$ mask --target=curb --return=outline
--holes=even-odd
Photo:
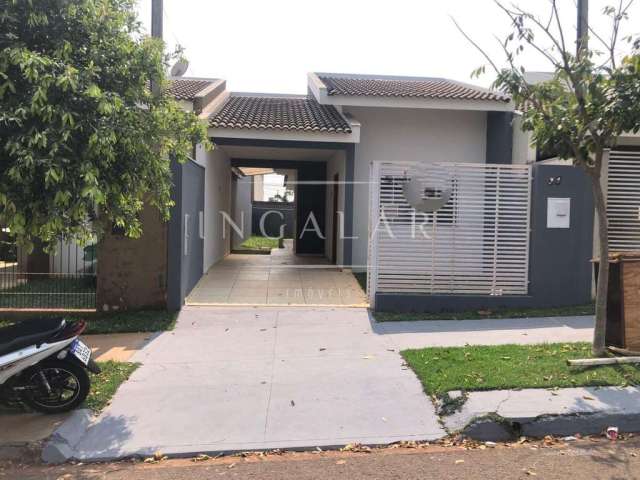
[[[41,458],[46,463],[56,464],[63,463],[73,458],[74,454],[74,449],[86,432],[93,419],[93,413],[88,409],[81,409],[73,412],[67,420],[54,431],[42,450]]]
[[[629,413],[590,412],[561,415],[544,415],[533,418],[506,418],[493,414],[474,419],[460,433],[475,440],[482,441],[508,441],[517,439],[521,436],[539,438],[549,435],[561,437],[578,434],[585,435],[595,435],[600,434],[610,426],[617,426],[621,432],[640,432],[640,415]]]

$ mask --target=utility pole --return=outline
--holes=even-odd
[[[152,0],[151,23],[151,33],[152,37],[162,39],[163,37],[163,0]],[[160,95],[159,85],[152,79],[151,83],[151,87],[152,93],[156,96]]]
[[[578,0],[577,5],[577,57],[581,56],[583,51],[588,48],[588,0]]]

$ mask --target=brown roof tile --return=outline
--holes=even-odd
[[[197,94],[216,82],[216,80],[175,78],[169,81],[169,84],[166,92],[178,100],[193,100]]]
[[[500,92],[488,90],[450,80],[437,78],[429,79],[402,78],[367,76],[335,76],[318,74],[319,79],[326,85],[328,95],[391,97],[438,99],[481,100],[510,102],[510,97]]]
[[[294,96],[259,96],[232,94],[222,109],[212,116],[209,120],[209,126],[217,128],[263,129],[293,131],[339,133],[351,133],[350,125],[334,107],[329,105],[320,105],[314,98]]]

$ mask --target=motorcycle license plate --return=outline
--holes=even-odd
[[[87,365],[90,359],[91,355],[91,350],[88,346],[78,339],[75,339],[71,344],[70,348],[70,352],[76,357],[85,365]]]

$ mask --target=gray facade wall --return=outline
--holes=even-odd
[[[434,312],[506,307],[558,307],[585,304],[591,302],[592,267],[591,262],[592,253],[594,209],[589,177],[580,169],[570,166],[536,164],[534,168],[534,182],[532,191],[530,253],[530,277],[529,294],[521,296],[430,295],[394,294],[376,294],[375,308],[379,311],[418,312],[423,311]],[[571,224],[569,229],[547,229],[547,198],[571,198],[570,218]],[[550,178],[560,179],[560,184],[550,184]]]
[[[181,165],[173,160],[172,165],[174,184],[172,199],[176,203],[172,209],[168,235],[168,256],[167,281],[168,285],[167,306],[169,310],[180,310],[187,296],[203,274],[204,241],[200,236],[199,215],[204,209],[205,168],[191,161]]]

